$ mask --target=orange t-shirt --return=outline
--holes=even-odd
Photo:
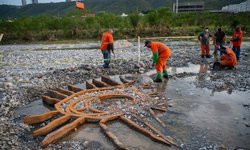
[[[242,31],[235,31],[233,34],[233,38],[238,37],[239,37],[239,40],[237,41],[233,41],[233,46],[241,46],[242,41],[243,33]]]
[[[109,32],[105,32],[104,34],[103,32],[102,38],[102,42],[100,48],[102,50],[107,50],[107,48],[109,43],[113,43],[113,35]]]
[[[169,47],[160,42],[151,42],[151,49],[153,53],[156,52],[158,52],[160,58],[161,57],[170,57],[171,55],[171,51]]]
[[[227,53],[228,54],[223,54],[221,57],[221,63],[224,65],[233,66],[237,65],[237,59],[235,54],[233,50],[229,48],[226,49]]]

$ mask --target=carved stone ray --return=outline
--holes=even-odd
[[[121,84],[107,76],[102,76],[101,78],[101,82],[102,81],[109,85],[114,86],[120,85]]]
[[[101,81],[99,81],[95,79],[92,80],[92,81],[95,86],[100,87],[107,87],[110,86],[105,83]]]

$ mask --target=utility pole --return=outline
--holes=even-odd
[[[38,4],[38,0],[32,0],[32,4]]]
[[[28,5],[27,4],[26,0],[22,0],[22,6]]]
[[[176,0],[176,13],[178,13],[178,0]]]

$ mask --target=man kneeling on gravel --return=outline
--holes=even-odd
[[[222,69],[233,69],[237,64],[237,60],[236,56],[234,52],[231,48],[227,47],[228,48],[224,47],[222,47],[218,50],[222,53],[222,56],[220,58],[220,65]]]
[[[162,82],[162,71],[163,73],[163,77],[167,79],[168,79],[168,75],[166,63],[168,59],[171,55],[171,51],[169,47],[160,42],[149,41],[145,41],[145,46],[151,49],[151,50],[153,54],[153,66],[155,66],[157,72],[157,76],[154,82]]]

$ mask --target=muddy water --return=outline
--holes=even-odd
[[[209,73],[207,65],[201,65],[187,64],[190,66],[178,68],[170,67],[169,71],[172,75],[185,72],[196,73],[198,74],[195,76],[173,79],[155,85],[158,92],[162,92],[170,99],[169,102],[170,107],[166,113],[159,116],[162,121],[168,126],[164,130],[155,122],[151,122],[165,134],[174,138],[183,149],[215,149],[223,145],[228,148],[232,149],[237,148],[250,148],[250,128],[245,125],[250,123],[250,110],[243,107],[244,104],[249,104],[250,100],[250,91],[245,92],[231,91],[229,88],[224,91],[214,91],[203,88],[196,88],[195,83],[201,80],[209,80],[205,75]],[[113,133],[126,145],[131,149],[156,149],[162,150],[176,148],[170,148],[152,141],[147,137],[134,131],[124,124],[114,120],[109,126]],[[79,140],[95,141],[99,143],[106,149],[117,149],[114,145],[105,135],[101,130],[97,123],[89,123],[82,126],[76,131],[67,136],[59,142]],[[41,113],[48,111],[50,109],[43,106],[41,100],[31,103],[16,111],[17,114],[22,116]],[[83,83],[76,86],[84,88],[86,84]],[[152,70],[148,75],[155,73]]]
[[[113,144],[105,135],[102,131],[100,127],[99,128],[98,123],[87,123],[78,128],[77,131],[74,132],[70,134],[60,141],[60,142],[67,141],[76,141],[74,140],[81,141],[94,141],[100,143],[104,148],[109,149],[115,149],[114,145]]]
[[[195,73],[204,74],[204,75],[208,73],[210,73],[209,66],[208,64],[203,64],[197,65],[190,63],[188,63],[186,67],[169,67],[168,69],[168,73],[171,75],[178,74],[186,72],[187,73]],[[151,76],[157,73],[156,72],[155,70],[154,70],[152,70],[148,72],[147,71],[146,75]]]
[[[31,115],[35,114],[44,113],[49,111],[54,108],[51,107],[46,105],[46,103],[45,105],[41,99],[39,100],[37,100],[31,103],[20,108],[16,110],[15,109],[15,114],[16,116],[21,115],[19,116]]]
[[[149,149],[172,149],[167,146],[157,143],[153,142],[150,138],[146,137],[142,134],[141,134],[130,128],[126,125],[118,121],[113,121],[113,122],[109,124],[109,128],[117,137],[125,145],[130,149],[136,149],[140,150]],[[113,145],[115,144],[111,142],[108,137],[106,137],[104,133],[97,124],[88,124],[81,126],[77,131],[72,133],[63,139],[61,142],[66,141],[79,140],[79,141],[83,140],[94,141],[99,142],[104,148],[109,149],[116,149],[118,148]]]
[[[158,84],[160,92],[164,92],[167,97],[171,99],[169,103],[171,107],[170,107],[168,112],[164,114],[161,118],[167,124],[169,129],[174,133],[174,137],[181,143],[183,147],[188,149],[205,148],[212,148],[223,145],[229,148],[238,148],[236,147],[250,148],[250,128],[246,126],[250,121],[249,109],[244,109],[243,104],[248,104],[250,101],[250,91],[246,92],[232,92],[229,90],[220,92],[197,88],[195,87],[194,82],[199,82],[199,77],[189,77],[184,79],[172,80],[167,81],[169,82],[161,83],[165,86]]]

